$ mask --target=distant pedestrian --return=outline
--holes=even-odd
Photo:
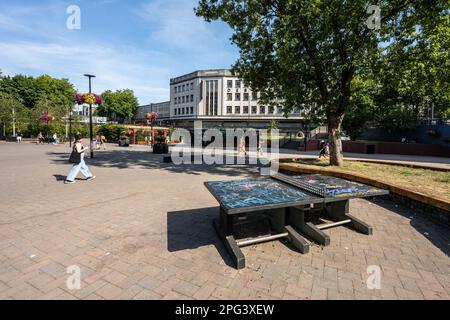
[[[42,132],[39,132],[37,136],[37,144],[45,143],[44,142],[44,138]]]
[[[75,183],[75,179],[80,171],[85,176],[87,181],[92,180],[96,178],[91,172],[86,164],[84,160],[85,152],[89,147],[83,146],[82,139],[83,139],[82,135],[76,135],[75,139],[75,143],[73,147],[71,155],[69,160],[73,165],[65,181],[66,184],[71,184]]]
[[[245,156],[247,156],[246,145],[245,138],[243,137],[241,137],[240,141],[239,154],[244,153]]]
[[[99,150],[100,148],[101,141],[100,140],[100,136],[98,135],[97,134],[95,138],[96,150]]]
[[[263,155],[262,144],[260,131],[257,131],[257,152],[259,156],[262,155]]]
[[[321,140],[319,146],[320,151],[319,158],[320,160],[323,156],[324,158],[327,157],[329,154],[329,147],[328,143],[323,140]]]
[[[101,136],[100,137],[100,147],[104,146],[103,147],[103,150],[106,150],[106,144],[107,140],[105,136],[103,135]]]
[[[53,139],[53,144],[55,145],[59,144],[59,140],[57,134],[58,133],[54,133],[52,137]]]
[[[17,132],[17,134],[16,138],[18,143],[22,142],[22,134],[19,130],[19,132]]]

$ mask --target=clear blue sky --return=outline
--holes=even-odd
[[[0,68],[6,75],[23,74],[35,76],[46,74],[60,78],[68,78],[75,86],[77,90],[88,91],[87,80],[83,77],[83,73],[94,73],[97,77],[93,83],[93,91],[99,93],[107,89],[114,90],[128,88],[133,89],[141,104],[169,100],[169,79],[198,69],[219,68],[228,68],[238,58],[238,50],[229,41],[232,31],[227,25],[221,22],[205,23],[203,19],[195,16],[193,10],[198,0],[130,0],[66,1],[55,0],[41,1],[14,1],[0,0]],[[65,26],[69,16],[66,12],[69,5],[78,5],[81,10],[81,30],[70,30]]]

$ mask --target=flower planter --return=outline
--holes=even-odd
[[[130,143],[130,141],[128,140],[119,140],[118,146],[119,145],[121,147],[129,147]]]

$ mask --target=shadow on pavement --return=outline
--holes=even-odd
[[[426,216],[426,213],[422,213],[417,210],[412,209],[384,197],[380,197],[368,200],[377,205],[406,218],[410,219],[410,225],[427,238],[433,245],[441,250],[445,254],[450,257],[450,236],[449,227],[446,225]]]
[[[213,219],[219,216],[219,207],[211,207],[209,208],[205,208],[168,212],[167,215],[167,236],[168,252],[174,252],[184,250],[191,250],[206,246],[214,245],[217,250],[226,264],[227,265],[233,267],[234,265],[219,237],[217,235],[213,227]]]
[[[182,164],[178,165],[173,163],[163,163],[163,155],[154,154],[150,151],[130,150],[109,150],[96,152],[93,160],[86,156],[86,162],[89,166],[96,167],[127,169],[158,169],[165,170],[177,173],[184,173],[196,175],[206,172],[210,174],[233,176],[255,176],[260,165],[248,164],[249,160],[247,157],[247,164],[237,164],[236,157],[233,164],[214,164],[210,165],[206,164]],[[47,153],[55,164],[68,164],[69,153],[65,152],[49,152]]]

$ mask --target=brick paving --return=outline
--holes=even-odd
[[[309,254],[303,255],[290,249],[287,243],[271,242],[243,248],[248,267],[236,271],[212,227],[212,219],[218,215],[217,203],[202,185],[204,181],[258,176],[256,169],[243,166],[177,166],[170,164],[161,164],[160,157],[152,154],[144,147],[121,149],[114,147],[105,152],[99,152],[96,159],[87,162],[98,178],[93,182],[78,180],[76,185],[64,185],[62,181],[70,168],[66,161],[68,147],[0,142],[0,275],[0,299],[450,299],[450,235],[448,227],[430,221],[420,214],[385,199],[375,201],[351,200],[351,212],[374,226],[374,236],[366,236],[343,227],[328,230],[332,240],[329,247],[312,246]],[[368,265],[378,265],[381,269],[381,289],[369,290],[366,285]],[[76,265],[81,268],[81,290],[68,290],[66,267]]]

